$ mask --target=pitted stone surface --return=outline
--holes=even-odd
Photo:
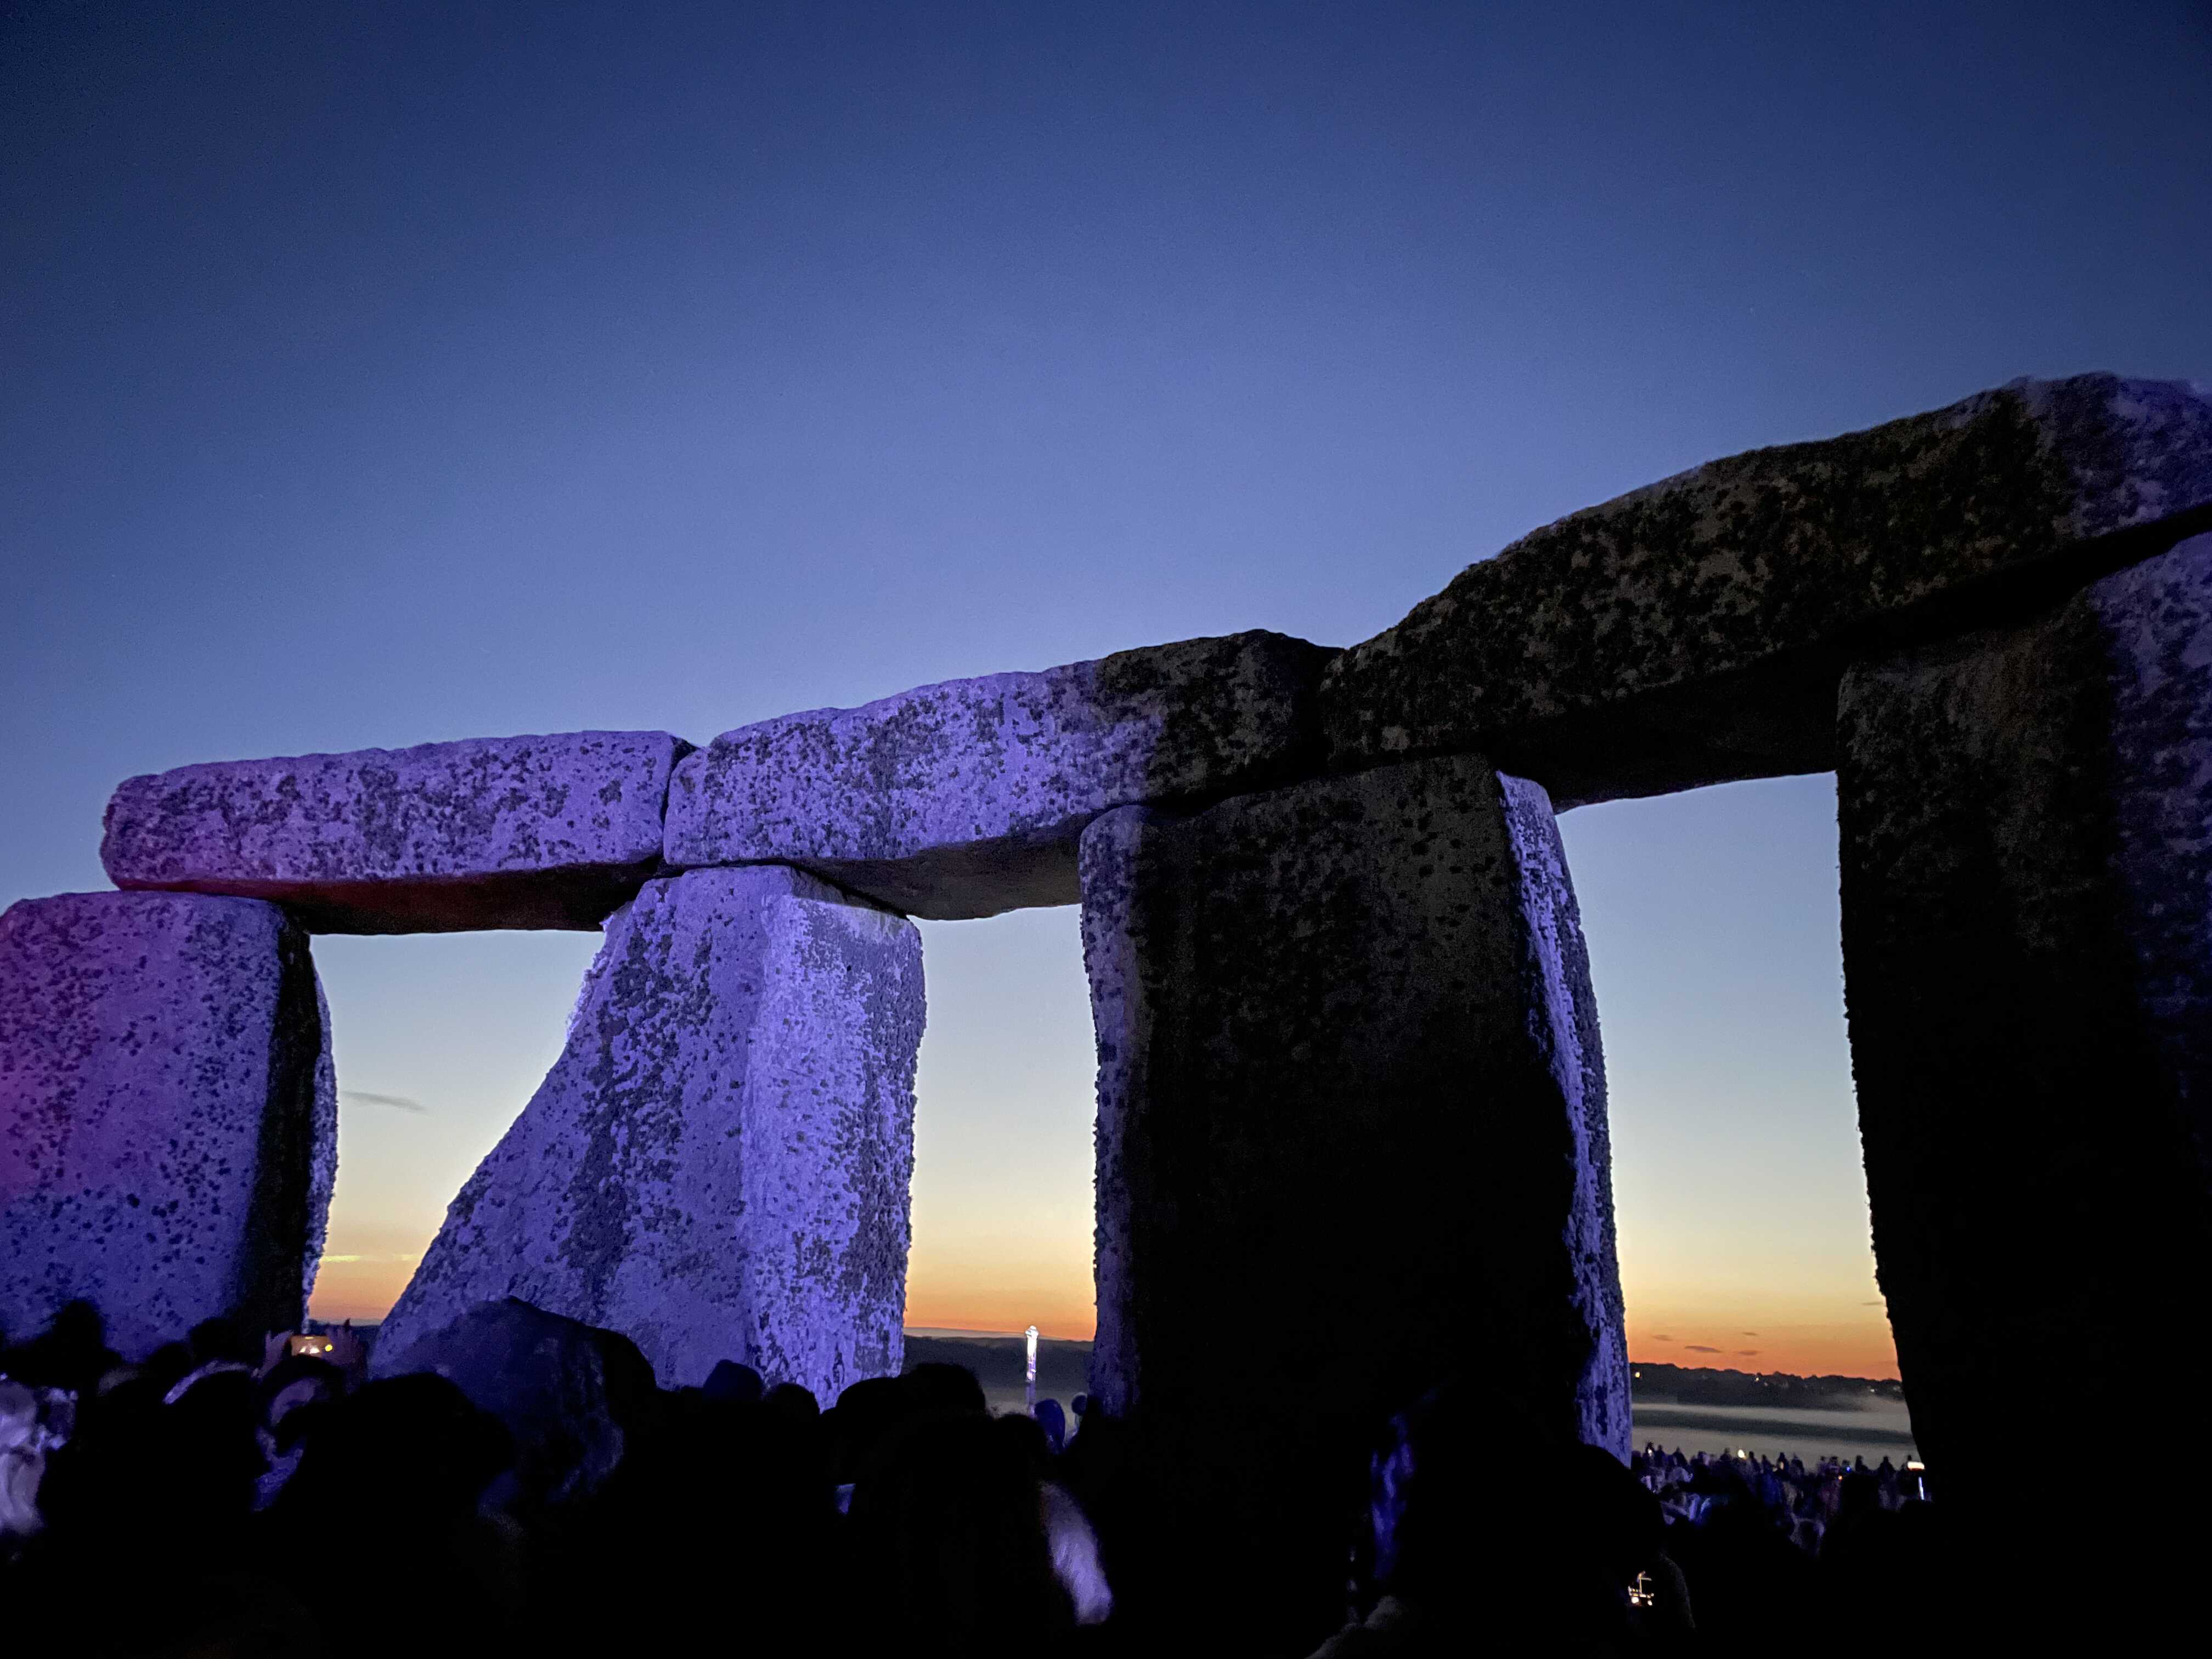
[[[2127,1422],[2143,1412],[2146,1343],[2161,1376],[2197,1376],[2212,1366],[2212,1344],[2195,1312],[2212,1259],[2212,535],[2101,580],[2045,615],[1859,665],[1844,681],[1838,772],[1844,950],[1849,1023],[1877,1260],[1918,1442],[1946,1502],[1972,1513],[1966,1531],[2014,1547],[2035,1525],[2044,1488],[2018,1449],[2046,1429],[2045,1405],[2018,1383],[2021,1354],[2062,1353],[2069,1405],[2090,1420]],[[2170,1495],[2154,1462],[2113,1471],[2102,1534],[2148,1563],[2137,1520],[2201,1555],[2201,1530],[2168,1528]],[[2106,1597],[2113,1582],[2087,1570],[2075,1581]]]
[[[1330,667],[1321,697],[1334,764],[1348,767],[1425,754],[1476,750],[1544,782],[1562,805],[1832,766],[1833,693],[1848,650],[1863,649],[1868,631],[1905,624],[1920,611],[1992,579],[2042,580],[2071,557],[2088,580],[2107,554],[2086,544],[2180,520],[2169,541],[2212,506],[2212,398],[2201,387],[2099,375],[2015,385],[1848,436],[1753,452],[1708,465],[1559,520],[1467,570],[1390,629],[1344,653]]]
[[[659,866],[664,805],[672,770],[689,746],[665,732],[590,732],[426,744],[407,749],[195,765],[126,781],[108,805],[102,860],[118,887],[232,894],[283,902],[315,932],[384,933],[493,928],[595,928]]]
[[[110,1342],[137,1358],[210,1316],[234,1314],[256,1328],[296,1328],[319,1258],[335,1164],[335,1090],[322,1003],[305,935],[273,905],[239,899],[169,894],[88,893],[21,902],[0,916],[0,1328],[27,1336],[68,1299],[87,1297],[106,1315]]]
[[[920,688],[860,708],[796,714],[725,733],[678,766],[669,807],[665,856],[679,867],[774,860],[797,865],[908,914],[939,919],[983,916],[1020,906],[1076,902],[1075,842],[1085,823],[1113,806],[1198,800],[1287,781],[1317,767],[1311,696],[1329,650],[1273,633],[1254,632],[1142,649],[1039,672],[1003,674]]]
[[[908,1237],[914,1076],[924,1009],[919,936],[911,922],[860,903],[792,869],[765,866],[696,872],[653,881],[614,918],[581,994],[562,1055],[521,1115],[465,1185],[379,1338],[396,1352],[478,1304],[509,1297],[629,1337],[667,1386],[702,1383],[715,1361],[731,1358],[831,1399],[849,1382],[898,1370]]]
[[[1553,1429],[1626,1455],[1629,1419],[1601,1058],[1577,910],[1547,801],[1536,786],[1498,776],[1474,757],[1389,767],[1230,800],[1186,819],[1129,808],[1100,818],[1083,839],[1084,937],[1099,1052],[1095,1398],[1153,1441],[1181,1504],[1206,1516],[1210,1537],[1255,1540],[1254,1572],[1299,1577],[1255,1604],[1318,1595],[1325,1613],[1342,1587],[1321,1462],[1327,1414],[1377,1422],[1445,1377],[1480,1376],[1523,1400]],[[1238,1434],[1219,1436],[1222,1401],[1237,1401]]]

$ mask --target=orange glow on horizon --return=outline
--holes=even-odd
[[[1878,1306],[1791,1308],[1729,1312],[1695,1303],[1657,1309],[1632,1303],[1627,1347],[1632,1363],[1801,1375],[1839,1375],[1894,1380],[1899,1374],[1886,1314]],[[918,1253],[903,1321],[908,1328],[1011,1334],[1032,1323],[1049,1340],[1091,1340],[1096,1332],[1096,1311],[1088,1275],[1058,1283],[1039,1275],[1027,1284],[994,1284],[981,1273],[922,1261]],[[416,1267],[419,1255],[388,1250],[372,1254],[325,1255],[318,1275],[310,1311],[317,1319],[374,1321],[385,1317]]]
[[[1095,1334],[1096,1319],[1091,1285],[1086,1281],[1079,1287],[1051,1286],[1000,1287],[970,1285],[910,1286],[903,1322],[908,1328],[975,1331],[979,1333],[1017,1333],[1034,1323],[1043,1338],[1090,1341]]]
[[[1893,1336],[1885,1316],[1876,1310],[1867,1318],[1821,1321],[1729,1318],[1707,1309],[1692,1313],[1642,1318],[1632,1312],[1628,1345],[1632,1364],[1665,1364],[1693,1368],[1811,1376],[1847,1376],[1895,1381],[1899,1376]]]
[[[310,1316],[322,1321],[380,1321],[387,1314],[413,1274],[420,1257],[395,1260],[383,1256],[349,1257],[342,1254],[325,1256],[319,1269],[309,1308]]]
[[[1033,1322],[1046,1339],[1090,1340],[1097,1321],[1088,1278],[1077,1285],[994,1286],[972,1283],[911,1285],[904,1322],[908,1327],[995,1334],[1017,1333]],[[413,1274],[420,1256],[394,1253],[356,1255],[337,1252],[322,1258],[309,1310],[317,1320],[373,1322],[385,1318]]]

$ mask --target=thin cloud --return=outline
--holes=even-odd
[[[1758,1337],[1760,1334],[1755,1331],[1741,1331],[1739,1334],[1743,1337]]]
[[[1671,1343],[1675,1340],[1670,1335],[1658,1334],[1650,1338],[1653,1341]]]
[[[1762,1351],[1755,1350],[1736,1350],[1737,1357],[1755,1357]]]
[[[1702,1345],[1685,1345],[1687,1351],[1692,1352],[1707,1353],[1717,1353],[1722,1352],[1716,1347]]]
[[[340,1090],[341,1098],[388,1106],[415,1113],[427,1113],[427,1109],[422,1103],[410,1097],[355,1090]]]

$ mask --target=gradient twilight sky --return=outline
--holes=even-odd
[[[2019,376],[2096,369],[2212,379],[2212,17],[2200,3],[1737,5],[409,5],[0,6],[0,763],[8,813],[0,899],[97,886],[100,811],[121,777],[187,762],[577,727],[664,727],[688,736],[928,682],[1254,626],[1352,643],[1530,526],[1721,453],[1857,428]],[[1590,937],[1611,1077],[1624,1272],[1638,1358],[1894,1374],[1871,1271],[1840,1007],[1832,786],[1813,777],[1580,810],[1563,820]],[[924,926],[933,1019],[922,1055],[909,1322],[1088,1334],[1091,1054],[1074,913]],[[343,1163],[319,1312],[373,1315],[397,1291],[453,1192],[550,1064],[595,935],[319,940],[337,1035]]]

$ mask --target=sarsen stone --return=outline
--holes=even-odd
[[[408,749],[193,765],[125,781],[108,805],[102,860],[118,887],[221,893],[283,901],[315,932],[384,933],[493,928],[594,929],[659,866],[663,808],[672,768],[690,746],[665,732],[591,732],[424,744]]]

